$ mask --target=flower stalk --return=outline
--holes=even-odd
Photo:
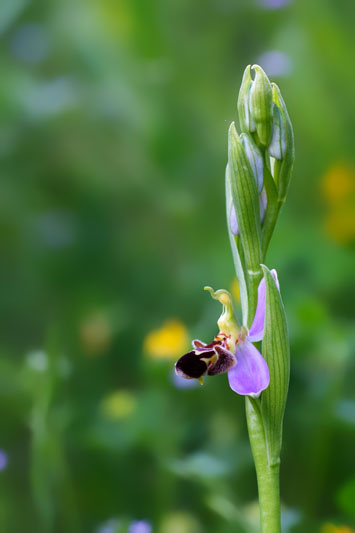
[[[261,533],[281,533],[279,474],[283,419],[288,389],[289,375],[289,347],[286,317],[278,287],[270,272],[265,266],[261,265],[266,285],[265,298],[265,314],[264,333],[262,341],[262,354],[268,365],[270,376],[269,388],[265,389],[259,399],[246,396],[246,413],[248,430],[256,471],[258,487]],[[267,200],[266,211],[261,224],[261,258],[263,263],[282,206],[285,200],[290,180],[294,158],[294,143],[292,127],[283,98],[278,87],[270,82],[260,67],[254,66],[256,74],[254,82],[248,66],[245,71],[239,97],[238,105],[240,124],[244,135],[251,135],[263,156],[263,183]],[[255,290],[249,290],[255,281],[247,267],[244,282],[249,289],[247,293],[247,309],[253,309],[255,305]],[[243,215],[238,212],[238,204],[235,204],[237,222]],[[249,234],[248,239],[254,238]],[[270,107],[270,93],[272,100]],[[252,119],[246,120],[246,116]]]
[[[281,533],[279,475],[283,420],[288,390],[290,363],[287,323],[276,271],[268,269],[264,264],[269,244],[288,190],[294,159],[294,144],[292,127],[285,104],[278,87],[270,81],[261,67],[255,65],[245,70],[238,99],[238,111],[241,132],[239,136],[234,122],[230,125],[228,136],[228,160],[225,177],[227,224],[233,258],[241,296],[242,324],[238,323],[230,293],[222,289],[215,291],[209,287],[204,288],[222,305],[222,313],[217,322],[218,331],[211,342],[206,343],[196,339],[192,343],[193,349],[178,359],[175,369],[178,375],[187,379],[197,379],[203,384],[203,377],[227,373],[230,387],[236,393],[245,397],[247,424],[257,477],[259,500],[261,533]]]
[[[246,397],[246,415],[249,435],[257,477],[260,515],[260,519],[261,533],[281,533],[280,493],[279,488],[279,474],[280,462],[273,464],[269,462],[267,454],[267,441],[264,423],[261,411],[260,400]]]

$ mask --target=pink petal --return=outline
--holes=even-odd
[[[237,220],[236,213],[234,206],[232,204],[232,208],[230,214],[230,228],[232,233],[236,236],[240,235],[239,234],[239,228]]]
[[[263,278],[260,282],[258,289],[258,296],[257,307],[254,319],[251,327],[249,331],[248,340],[251,342],[256,342],[262,340],[264,333],[265,311],[265,279]],[[272,269],[271,273],[275,280],[277,286],[280,291],[279,281],[278,281],[276,269]]]
[[[263,223],[267,206],[267,197],[265,189],[264,188],[259,196],[260,217],[261,224],[262,223]]]
[[[266,362],[255,346],[246,340],[246,341],[238,343],[236,351],[237,364],[228,371],[229,386],[238,394],[258,397],[262,391],[268,387],[270,381],[269,370]]]

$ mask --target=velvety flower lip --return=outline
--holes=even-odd
[[[199,379],[207,373],[209,375],[216,375],[227,371],[236,364],[236,359],[233,353],[224,348],[225,338],[221,337],[219,340],[217,335],[216,339],[208,345],[198,340],[192,342],[194,349],[181,357],[176,363],[175,368],[177,375],[189,379]]]
[[[257,348],[251,343],[261,341],[264,335],[265,309],[265,280],[263,277],[258,288],[258,298],[256,312],[249,331],[244,325],[240,330],[236,323],[230,294],[226,291],[214,291],[208,288],[213,298],[219,300],[223,306],[223,311],[218,323],[220,330],[218,334],[211,343],[207,344],[197,339],[192,342],[193,350],[182,356],[177,362],[175,368],[177,375],[189,379],[198,379],[202,383],[202,377],[206,374],[212,376],[222,373],[228,372],[229,385],[233,391],[241,395],[257,397],[269,386],[270,378],[268,365]],[[279,290],[279,284],[276,271],[272,269],[271,273]]]
[[[215,347],[215,350],[218,355],[217,361],[215,363],[208,371],[208,375],[212,376],[229,371],[237,364],[237,361],[235,355],[226,349],[219,345]]]
[[[215,351],[205,351],[200,354],[195,351],[191,351],[181,357],[176,364],[175,367],[177,375],[184,377],[188,379],[198,379],[202,377],[207,371],[208,365],[207,361],[215,356]],[[201,358],[203,353],[204,359]]]

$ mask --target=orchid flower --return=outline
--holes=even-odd
[[[210,292],[211,296],[222,304],[223,310],[218,322],[219,332],[210,345],[197,340],[192,341],[193,350],[182,356],[177,362],[175,368],[177,375],[189,379],[195,378],[202,382],[202,377],[206,374],[212,376],[228,371],[228,378],[231,389],[241,395],[245,395],[257,398],[269,385],[270,379],[268,366],[258,349],[252,343],[263,340],[265,316],[265,280],[263,277],[258,288],[258,298],[255,316],[249,331],[245,324],[240,328],[235,317],[231,296],[226,290],[213,291],[209,286],[204,288]],[[276,270],[271,270],[272,274],[278,287],[279,285]]]

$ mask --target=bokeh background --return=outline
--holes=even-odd
[[[285,425],[281,475],[284,533],[351,533],[355,524],[355,339],[354,316],[355,286],[355,103],[354,34],[354,0],[51,0],[0,0],[0,281],[0,353],[0,530],[5,533],[119,533],[221,533],[258,531],[256,481],[247,436],[243,400],[229,389],[225,375],[206,381],[203,387],[174,379],[174,360],[188,349],[190,338],[212,339],[220,309],[201,287],[230,288],[238,299],[225,223],[224,178],[227,127],[236,117],[236,99],[244,67],[257,61],[280,86],[294,125],[297,157],[292,185],[269,251],[267,266],[277,269],[289,322],[293,369]]]

